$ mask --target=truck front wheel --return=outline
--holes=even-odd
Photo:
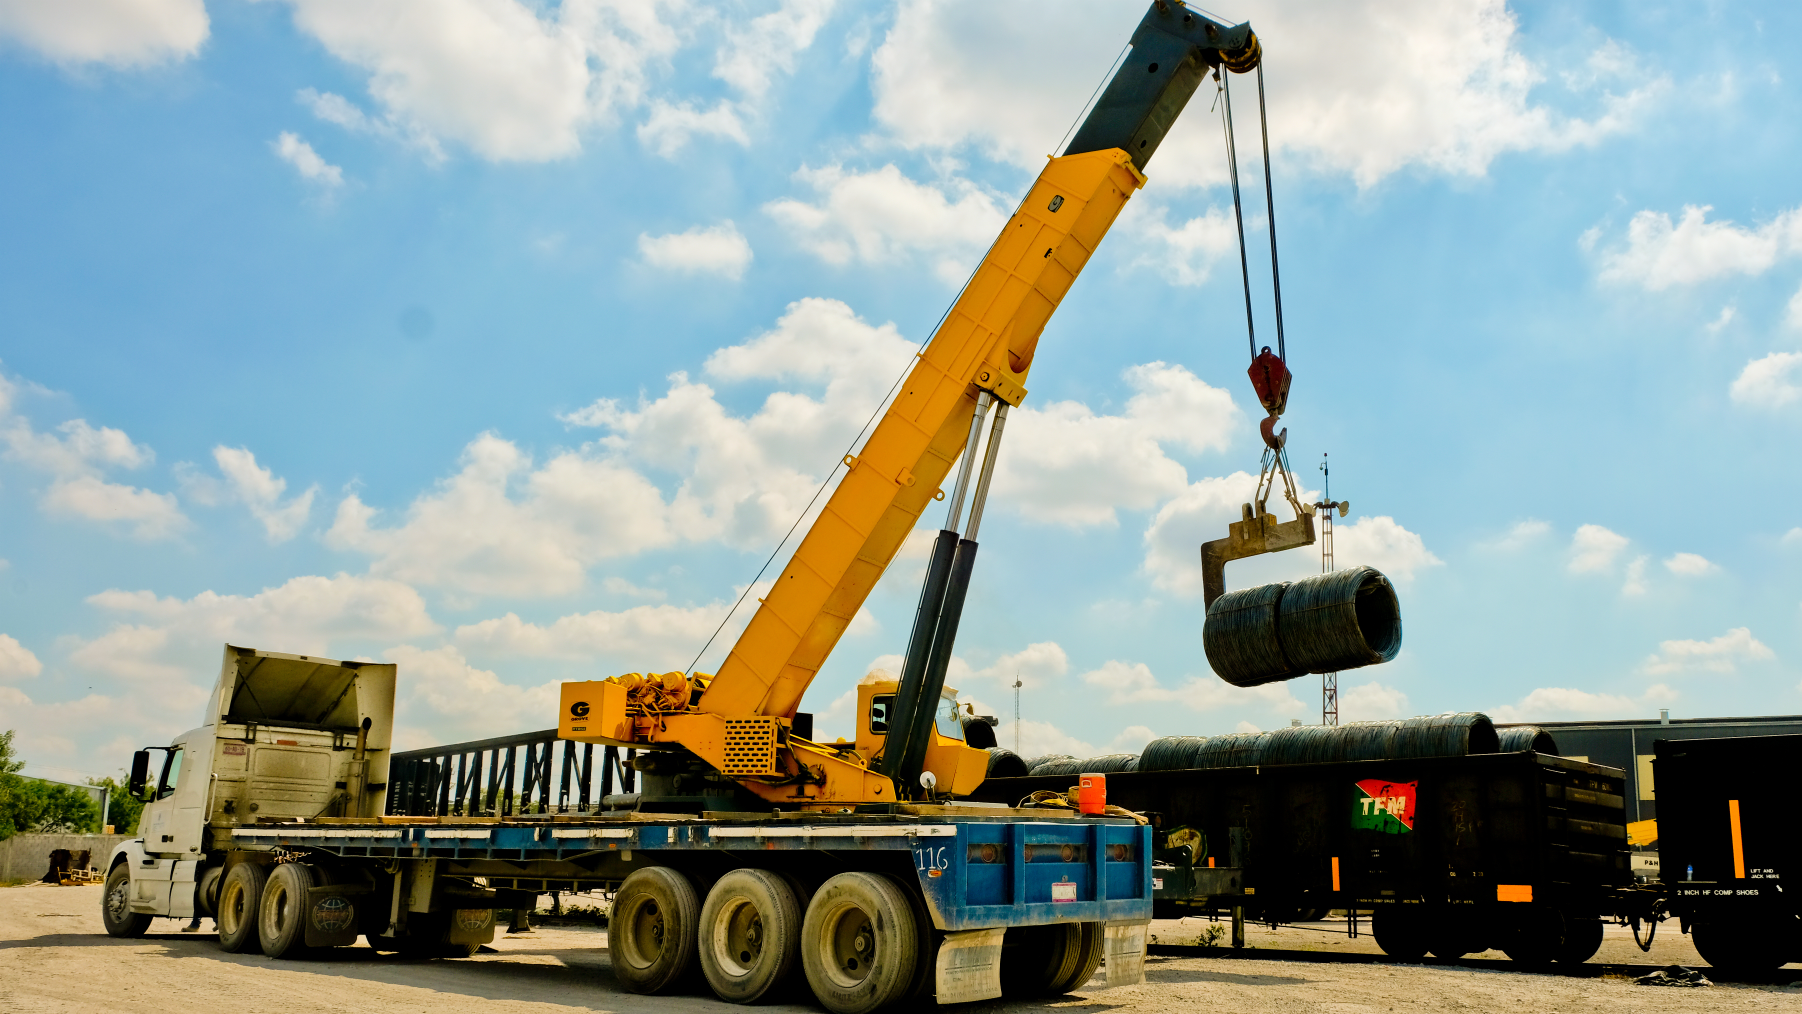
[[[130,871],[129,862],[122,862],[115,865],[105,881],[102,898],[102,913],[104,927],[109,935],[122,938],[139,937],[145,933],[153,918],[147,914],[133,913],[130,909]]]
[[[887,877],[865,872],[846,872],[833,877],[823,885],[810,902],[802,928],[801,959],[808,981],[821,1005],[835,1014],[869,1014],[904,999],[914,985],[920,945],[914,912],[904,891]]]
[[[608,946],[615,977],[623,987],[636,994],[662,993],[682,983],[691,972],[696,956],[699,906],[694,886],[681,874],[669,867],[647,867],[628,875],[614,899],[609,916]]]
[[[261,948],[271,958],[300,957],[306,952],[305,931],[308,892],[317,882],[311,867],[301,863],[280,864],[264,885],[258,910],[258,926]]]

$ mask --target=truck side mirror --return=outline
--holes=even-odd
[[[143,800],[148,777],[149,757],[149,750],[141,750],[134,753],[128,784],[128,792],[133,799]]]

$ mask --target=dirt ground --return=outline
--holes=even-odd
[[[222,953],[210,933],[182,934],[178,920],[157,920],[145,938],[117,941],[104,935],[99,916],[100,887],[30,886],[0,889],[0,1011],[63,1014],[166,1012],[170,1014],[240,1014],[247,1009],[275,1012],[415,1012],[426,1014],[721,1011],[710,994],[646,998],[618,991],[609,973],[604,931],[590,927],[542,927],[529,934],[499,935],[491,951],[460,961],[404,959],[359,947],[336,949],[325,959],[289,961]],[[1383,962],[1370,938],[1346,939],[1342,922],[1247,932],[1248,950],[1224,957],[1187,953],[1209,923],[1192,919],[1153,924],[1157,942],[1144,985],[1105,991],[1099,978],[1080,992],[1049,1003],[986,1002],[967,1006],[972,1013],[1048,1009],[1081,1012],[1240,1010],[1333,1014],[1384,1014],[1391,1011],[1519,1012],[1558,1011],[1712,1012],[1802,1010],[1802,968],[1793,965],[1766,984],[1721,982],[1712,988],[1649,988],[1630,979],[1663,963],[1696,961],[1686,938],[1661,935],[1650,955],[1641,954],[1624,932],[1611,932],[1598,959],[1569,975],[1520,973],[1491,954],[1453,964],[1396,965]],[[819,1010],[803,995],[792,1004],[764,1007],[772,1012]]]

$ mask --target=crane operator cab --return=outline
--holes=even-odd
[[[962,797],[974,792],[985,779],[990,756],[986,750],[969,746],[966,741],[963,721],[953,688],[945,687],[941,693],[925,757],[924,771],[932,773],[938,794]],[[865,675],[857,687],[858,715],[855,748],[873,766],[886,745],[899,682],[898,677],[877,668]]]

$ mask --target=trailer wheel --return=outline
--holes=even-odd
[[[121,862],[113,867],[105,881],[102,898],[102,913],[104,926],[108,934],[115,937],[129,938],[143,936],[153,919],[151,915],[131,912],[130,907],[130,867],[128,862]]]
[[[622,884],[612,904],[608,929],[609,950],[615,977],[626,990],[641,994],[661,993],[681,983],[692,970],[695,959],[699,906],[694,888],[683,875],[668,867],[649,867],[633,872]]]
[[[816,892],[803,922],[801,956],[807,979],[820,1003],[835,1014],[869,1014],[903,999],[913,985],[920,951],[915,916],[906,895],[892,881],[877,874],[849,872],[832,877]]]
[[[727,873],[710,889],[700,913],[697,944],[702,971],[715,994],[726,1002],[744,1004],[754,1003],[787,980],[798,963],[802,913],[791,886],[779,875],[766,870],[741,868]]]
[[[1419,919],[1414,913],[1395,907],[1378,908],[1372,916],[1372,933],[1379,947],[1389,956],[1399,961],[1414,962],[1421,960],[1429,950],[1429,941]]]
[[[1555,960],[1563,964],[1580,964],[1587,961],[1596,954],[1603,940],[1604,932],[1602,921],[1595,919],[1574,919],[1567,917],[1564,921],[1565,930],[1562,942],[1554,954]]]
[[[1730,924],[1714,921],[1697,922],[1691,929],[1692,942],[1701,958],[1712,967],[1736,973],[1767,972],[1782,967],[1787,961],[1783,941],[1777,927],[1739,923]]]
[[[1081,988],[1093,977],[1100,966],[1104,955],[1105,938],[1100,922],[1086,922],[1080,924],[1076,957],[1072,971],[1066,978],[1052,982],[1049,991],[1050,995],[1062,995]]]
[[[317,883],[311,866],[291,862],[278,865],[264,886],[257,912],[258,930],[263,953],[272,958],[298,958],[306,954],[305,931],[308,891]]]
[[[262,865],[250,862],[238,862],[227,874],[220,891],[216,921],[221,949],[231,953],[240,953],[256,949],[259,945],[259,909],[262,893],[268,874]]]

